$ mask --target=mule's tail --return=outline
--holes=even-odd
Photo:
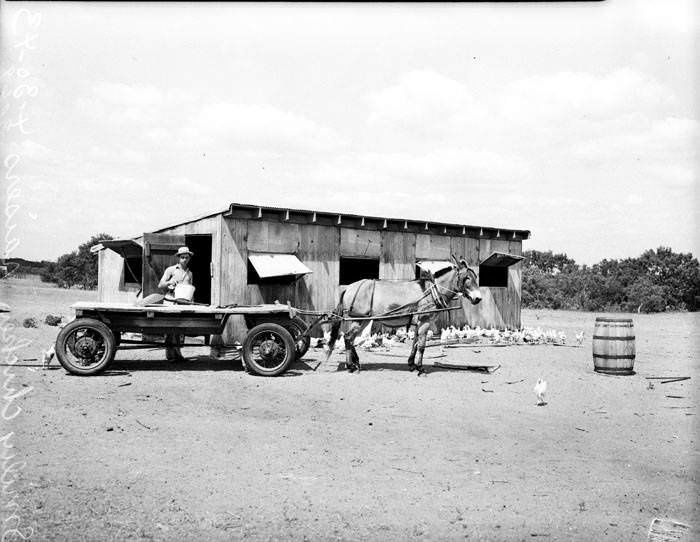
[[[340,319],[334,319],[331,325],[330,334],[327,345],[326,361],[330,358],[334,348],[336,342],[339,336],[339,333],[342,322]],[[339,303],[336,310],[336,314],[342,314],[343,308],[343,297],[345,292],[342,292],[341,294]]]

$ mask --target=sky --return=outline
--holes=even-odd
[[[659,246],[700,255],[698,80],[699,13],[693,1],[612,0],[576,3],[340,4],[5,2],[0,4],[2,82],[3,256],[53,260],[101,232],[126,238],[227,208],[231,202],[529,230],[523,249],[552,250],[589,265],[606,258],[634,257]]]

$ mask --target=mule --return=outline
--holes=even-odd
[[[452,254],[453,266],[446,272],[427,280],[382,280],[364,279],[350,284],[341,295],[336,314],[350,318],[366,318],[391,316],[395,313],[398,317],[380,320],[382,324],[393,328],[415,326],[415,332],[407,365],[411,371],[417,370],[419,376],[425,372],[422,363],[428,331],[431,323],[439,313],[416,314],[426,310],[446,308],[455,296],[463,295],[474,305],[478,304],[481,300],[477,276],[473,269],[469,268],[464,259],[458,259]],[[358,321],[351,321],[344,335],[346,351],[346,367],[349,372],[360,371],[359,357],[353,344],[362,326]],[[330,358],[339,334],[342,321],[338,320],[332,323],[327,350],[326,361]]]

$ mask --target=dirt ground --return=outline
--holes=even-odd
[[[337,353],[324,365],[322,349],[312,349],[281,378],[248,376],[235,361],[210,359],[202,349],[186,349],[187,363],[165,364],[162,351],[120,353],[107,374],[90,377],[69,376],[56,362],[46,371],[34,359],[54,341],[59,329],[42,323],[47,313],[71,317],[70,303],[95,298],[96,293],[50,288],[40,283],[15,279],[1,283],[0,298],[14,309],[2,315],[4,402],[3,423],[5,540],[116,540],[578,540],[645,541],[650,522],[659,516],[699,525],[698,444],[699,314],[633,315],[637,350],[634,376],[609,377],[593,372],[591,339],[596,313],[524,311],[523,325],[563,330],[571,339],[580,330],[587,332],[583,347],[529,346],[435,349],[425,351],[429,375],[419,378],[406,370],[404,345],[387,352],[359,352],[364,369],[359,375],[337,370],[343,356]],[[433,361],[500,363],[493,374],[438,369]],[[547,406],[537,406],[533,387],[538,377],[548,380]],[[692,376],[691,380],[648,387],[648,376]],[[38,328],[23,328],[20,322],[32,315],[40,321]]]

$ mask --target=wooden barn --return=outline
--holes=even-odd
[[[317,311],[334,310],[344,286],[362,278],[395,279],[417,279],[428,270],[437,274],[453,254],[464,258],[478,273],[483,302],[475,306],[465,302],[463,311],[453,311],[440,316],[436,331],[451,324],[460,327],[464,325],[510,329],[520,329],[522,240],[529,238],[530,231],[460,224],[270,207],[233,203],[227,209],[155,231],[133,239],[104,241],[92,249],[99,254],[98,298],[106,302],[135,302],[137,298],[159,292],[157,284],[165,268],[175,263],[174,251],[186,244],[194,253],[190,266],[193,272],[196,302],[224,305],[236,303],[241,305],[290,301],[295,307]],[[226,345],[240,339],[246,330],[243,319],[231,318],[222,339]]]

